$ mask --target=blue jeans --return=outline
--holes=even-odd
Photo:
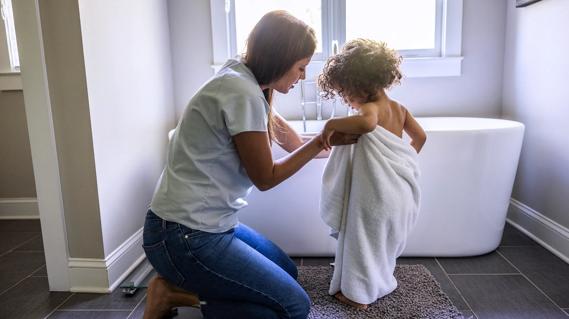
[[[145,221],[143,237],[143,247],[148,259],[158,273],[172,283],[186,290],[197,293],[201,301],[205,301],[201,308],[204,318],[261,318],[265,319],[276,318],[307,318],[311,303],[309,297],[296,280],[297,272],[295,264],[279,247],[250,228],[242,224],[231,230],[221,233],[210,233],[191,229],[174,222],[165,221],[149,210]]]

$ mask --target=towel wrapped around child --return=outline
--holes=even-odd
[[[331,235],[337,239],[334,274],[331,283],[329,293],[333,295],[340,291],[347,298],[360,304],[369,304],[390,293],[398,286],[394,276],[395,262],[404,249],[407,237],[415,222],[419,208],[420,198],[420,191],[418,183],[419,171],[416,159],[417,155],[415,149],[406,142],[381,126],[377,126],[375,130],[360,137],[356,145],[334,147],[326,166],[323,177],[320,207],[321,216],[326,224],[331,227]]]

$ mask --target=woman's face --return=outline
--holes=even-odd
[[[281,93],[286,94],[289,90],[293,88],[296,83],[301,79],[305,79],[306,72],[306,66],[309,64],[311,57],[307,57],[296,62],[282,77],[275,81],[268,86]]]

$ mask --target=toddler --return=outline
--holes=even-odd
[[[396,51],[388,48],[385,43],[364,39],[357,39],[347,42],[341,52],[328,60],[318,81],[325,98],[331,98],[337,95],[353,108],[358,111],[356,115],[328,120],[323,130],[322,141],[326,149],[330,149],[330,137],[335,132],[362,134],[356,146],[346,146],[334,147],[324,173],[320,208],[322,217],[332,229],[332,236],[338,239],[334,272],[329,292],[341,302],[363,310],[371,303],[394,290],[398,286],[394,276],[395,261],[404,248],[408,232],[414,224],[418,210],[420,194],[417,181],[419,173],[416,158],[426,140],[425,132],[407,109],[386,94],[386,89],[399,82],[402,76],[399,67],[401,60]],[[410,145],[402,140],[404,130],[411,139]]]

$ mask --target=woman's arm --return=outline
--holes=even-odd
[[[263,191],[270,189],[284,181],[295,173],[309,161],[322,151],[323,147],[319,136],[316,137],[299,147],[293,152],[285,157],[273,162],[268,135],[266,132],[243,132],[233,137],[241,162],[254,185],[260,190]]]
[[[274,132],[276,138],[275,142],[279,145],[285,150],[290,153],[297,149],[305,143],[309,141],[312,137],[304,137],[299,134],[288,123],[284,118],[277,113],[275,113],[275,134]],[[328,150],[322,150],[315,158],[325,158],[329,157],[330,151]]]
[[[234,136],[233,139],[242,164],[252,182],[259,190],[264,191],[274,187],[291,176],[317,155],[323,150],[323,146],[320,135],[317,135],[299,147],[290,154],[276,161],[273,161],[268,135],[266,132],[244,132]],[[334,134],[331,139],[332,145],[341,145],[352,144],[357,142],[359,135],[341,134]]]
[[[282,116],[275,112],[273,116],[274,116],[275,124],[274,130],[275,138],[275,142],[279,145],[285,150],[290,153],[297,149],[305,143],[301,136],[294,130]]]

